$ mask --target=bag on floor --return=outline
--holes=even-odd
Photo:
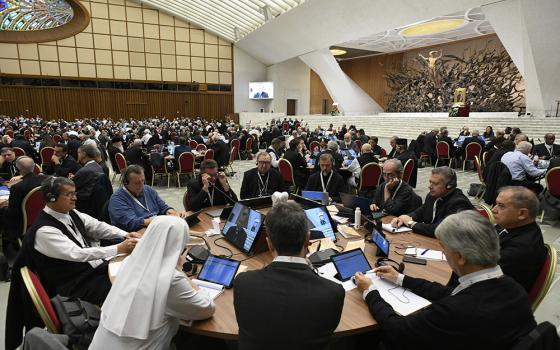
[[[58,317],[61,323],[63,333],[69,336],[71,343],[78,349],[88,349],[100,321],[101,311],[98,306],[89,302],[73,297],[64,297],[57,294],[51,301],[56,309]]]
[[[468,194],[468,195],[473,197],[478,195],[482,185],[479,183],[471,183],[469,187]]]

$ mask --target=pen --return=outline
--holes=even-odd
[[[316,252],[318,252],[320,249],[321,245],[321,241],[319,241],[319,244],[318,244]]]
[[[423,255],[427,252],[429,251],[429,249],[425,249],[420,255],[422,256]]]

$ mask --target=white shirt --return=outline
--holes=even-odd
[[[34,247],[37,251],[48,257],[64,260],[78,262],[88,262],[94,267],[100,265],[104,259],[117,255],[117,245],[103,247],[97,246],[82,248],[78,246],[58,229],[51,226],[43,226],[37,230]],[[74,210],[84,224],[86,232],[75,232],[71,225],[71,218],[69,214],[59,213],[46,206],[43,210],[65,225],[69,232],[73,233],[76,239],[82,246],[86,246],[83,234],[90,239],[98,240],[101,239],[112,239],[126,236],[127,232],[105,223],[101,222],[86,214]]]
[[[292,256],[278,256],[272,260],[274,261],[272,262],[280,262],[297,263],[302,264],[309,265],[309,262],[305,258]]]

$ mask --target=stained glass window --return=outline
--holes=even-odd
[[[71,21],[74,15],[74,12],[70,4],[64,0],[0,0],[0,30],[13,31],[30,31],[50,29],[61,26]]]

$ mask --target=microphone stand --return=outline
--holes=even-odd
[[[211,187],[213,188],[223,195],[233,204],[237,203],[237,201],[232,198],[229,194],[223,191],[217,186],[214,183],[210,182],[209,182],[209,187]],[[230,189],[231,191],[231,186]]]

